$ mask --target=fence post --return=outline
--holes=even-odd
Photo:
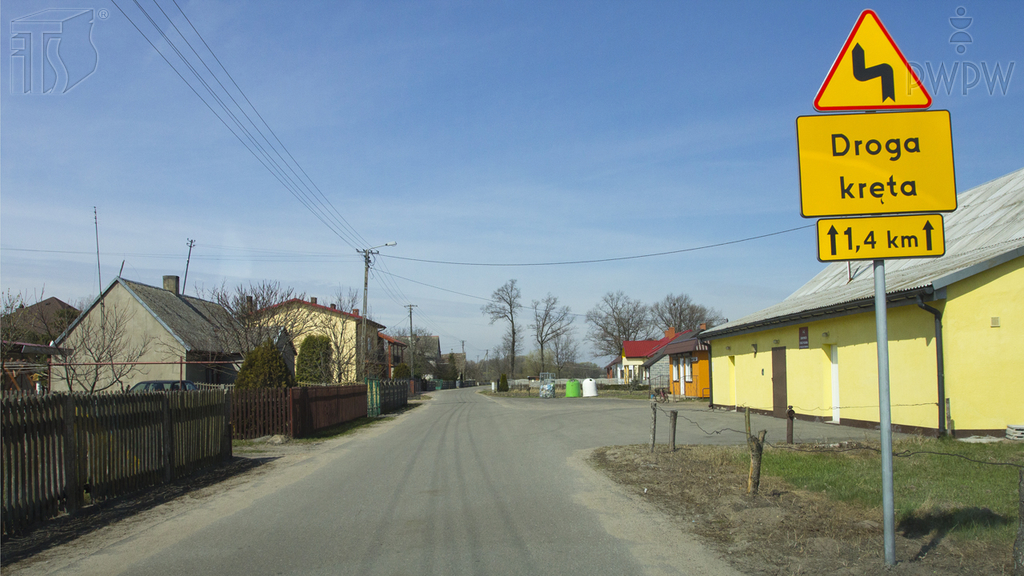
[[[650,452],[653,453],[655,444],[656,432],[656,424],[657,406],[656,402],[652,400],[651,404],[652,414],[651,425],[650,448]]]
[[[174,436],[173,423],[171,415],[170,400],[168,394],[162,394],[163,425],[164,438],[163,449],[163,455],[165,467],[164,474],[164,481],[168,483],[174,479]]]
[[[285,392],[287,396],[287,408],[289,416],[289,434],[292,439],[296,438],[296,435],[298,424],[296,416],[294,392],[295,389],[291,388],[285,388]]]
[[[673,453],[676,448],[676,432],[678,412],[677,410],[673,410],[669,412],[670,418],[670,449]]]
[[[72,513],[79,509],[80,505],[81,490],[78,477],[77,454],[77,441],[75,433],[75,405],[73,393],[69,391],[65,399],[64,410],[64,458],[65,494],[67,501],[67,512]]]
[[[1014,576],[1024,576],[1024,468],[1019,470],[1019,503],[1017,536],[1015,542],[1013,551],[1014,563]]]
[[[232,414],[232,394],[230,390],[225,390],[223,407],[224,413],[224,426],[222,439],[221,460],[226,461],[231,460],[233,456],[232,449],[233,451],[232,440],[233,435]]]
[[[787,421],[786,444],[793,444],[793,432],[795,413],[792,406],[788,406],[787,415]]]
[[[751,460],[748,478],[748,488],[747,493],[755,495],[758,493],[764,440],[767,433],[767,430],[761,430],[756,437],[751,435],[750,414],[750,410],[748,406],[745,410],[745,421],[748,446],[751,454]]]

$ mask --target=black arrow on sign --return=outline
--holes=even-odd
[[[931,252],[932,249],[932,230],[934,229],[930,222],[931,221],[927,221],[923,229],[926,235],[926,249]]]
[[[859,44],[855,44],[852,52],[853,66],[853,74],[856,80],[863,82],[877,78],[881,78],[882,88],[882,100],[891,99],[895,102],[894,74],[892,67],[888,64],[880,64],[870,67],[865,67],[865,57],[863,48]]]
[[[831,249],[831,255],[834,256],[837,254],[836,239],[838,233],[833,224],[827,233],[830,237]]]

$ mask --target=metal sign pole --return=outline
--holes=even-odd
[[[887,315],[884,259],[874,260],[874,295],[879,391],[879,411],[881,438],[884,545],[885,564],[890,566],[895,565],[895,524],[892,437],[889,374]]]

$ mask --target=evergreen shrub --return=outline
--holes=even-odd
[[[245,358],[236,378],[235,388],[240,389],[270,388],[294,386],[295,381],[277,347],[269,339],[250,352]]]

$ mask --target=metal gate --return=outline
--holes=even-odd
[[[381,415],[381,381],[377,379],[366,378],[365,380],[367,387],[367,416],[373,418]]]

